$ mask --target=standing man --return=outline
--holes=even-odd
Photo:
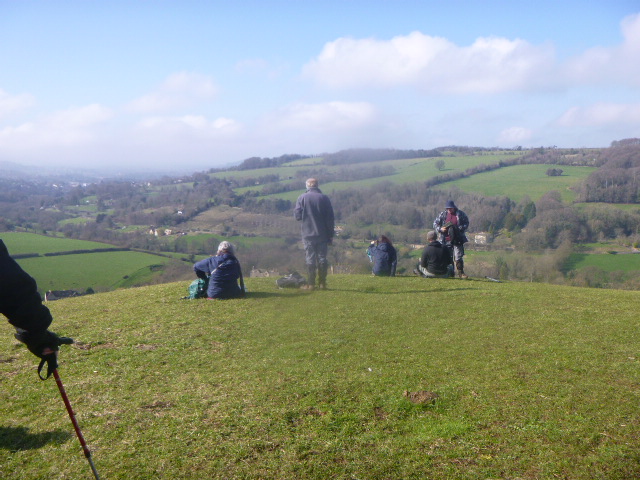
[[[329,198],[320,191],[317,179],[309,178],[306,182],[306,192],[298,197],[294,211],[294,216],[296,220],[301,222],[301,234],[305,252],[305,261],[308,271],[308,283],[304,288],[311,289],[315,288],[316,273],[317,271],[319,288],[326,289],[326,280],[328,268],[327,250],[332,241],[334,233],[334,211]]]
[[[10,256],[4,243],[0,239],[0,311],[16,329],[15,337],[26,345],[29,351],[47,363],[50,373],[57,368],[57,352],[60,344],[69,343],[69,339],[61,338],[47,329],[53,320],[50,311],[43,303],[37,288],[36,281],[23,270]]]
[[[463,211],[459,210],[453,201],[449,200],[446,204],[445,210],[438,215],[433,224],[434,228],[440,235],[440,242],[452,250],[456,270],[459,278],[466,279],[469,277],[464,273],[464,263],[463,259],[464,253],[464,243],[469,242],[465,234],[469,224],[469,220],[467,216]]]

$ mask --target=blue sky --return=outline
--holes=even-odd
[[[48,165],[182,172],[190,172],[237,163],[248,157],[272,157],[290,153],[315,154],[357,147],[415,149],[451,145],[517,147],[604,147],[621,138],[640,137],[640,0],[550,1],[362,0],[250,1],[52,1],[0,0],[0,160],[35,166]]]

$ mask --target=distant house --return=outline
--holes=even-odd
[[[474,243],[478,245],[486,245],[490,243],[491,243],[492,238],[489,233],[485,232],[479,232],[474,235]]]
[[[44,301],[52,301],[64,298],[68,298],[73,297],[80,296],[83,294],[74,290],[50,290],[45,293]]]

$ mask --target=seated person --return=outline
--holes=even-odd
[[[199,261],[194,264],[194,270],[198,278],[209,278],[207,294],[208,299],[224,299],[240,297],[244,295],[244,288],[241,269],[239,262],[235,256],[235,248],[229,241],[222,241],[219,246],[216,255],[203,260]],[[240,279],[242,286],[237,285]]]
[[[421,275],[432,278],[444,278],[453,277],[454,273],[451,252],[449,248],[441,244],[437,239],[437,234],[434,230],[427,233],[427,244],[423,251],[420,262],[418,266],[418,270]]]
[[[372,241],[367,251],[367,254],[373,264],[373,275],[378,276],[395,276],[397,264],[397,253],[388,237],[383,235],[376,241]]]

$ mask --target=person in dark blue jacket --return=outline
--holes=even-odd
[[[242,276],[240,263],[235,256],[235,248],[229,241],[222,241],[219,246],[216,255],[203,260],[199,261],[194,264],[194,270],[198,278],[209,278],[207,294],[208,299],[222,299],[237,298],[244,295],[244,288],[238,285],[239,279],[242,283]]]
[[[393,246],[391,240],[383,234],[377,241],[373,241],[367,250],[367,254],[373,263],[373,267],[372,271],[374,276],[395,276],[397,264],[397,254],[396,250]]]
[[[35,279],[25,272],[9,254],[4,242],[0,239],[0,311],[16,329],[15,337],[26,345],[30,352],[47,362],[52,370],[56,368],[56,357],[60,344],[69,343],[48,329],[53,320],[50,311],[42,302]]]

